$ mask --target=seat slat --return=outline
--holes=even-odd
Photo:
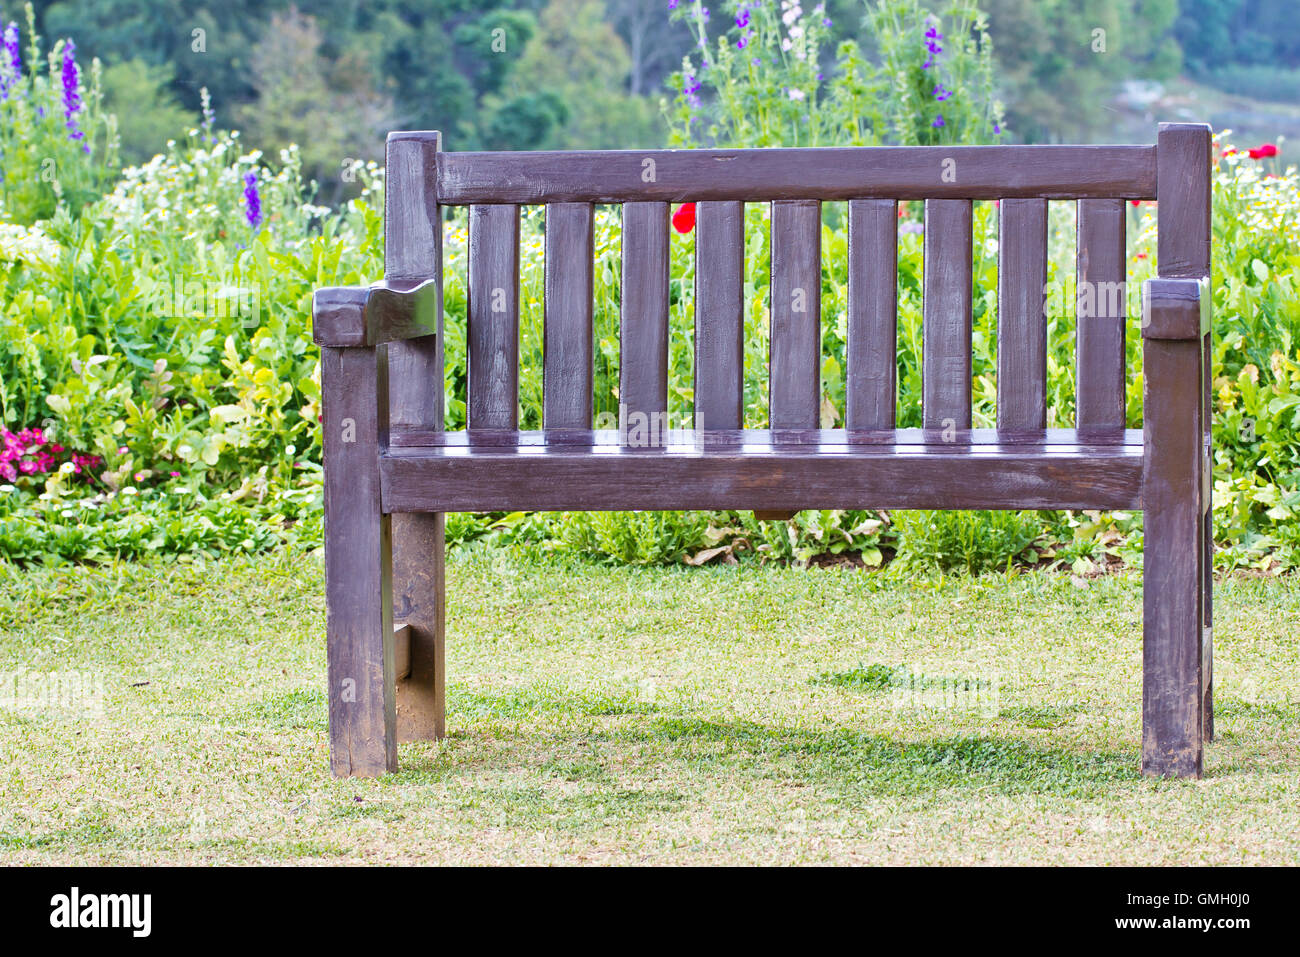
[[[1034,199],[1003,199],[999,206],[998,335],[997,421],[1000,429],[1040,429],[1046,427],[1046,354],[1047,324],[1043,301],[1047,279],[1047,201]]]
[[[694,423],[699,429],[739,429],[743,420],[743,278],[745,253],[744,204],[737,202],[701,202],[696,207],[695,283]]]
[[[925,211],[924,244],[922,393],[924,426],[931,429],[969,428],[971,423],[972,371],[972,205],[970,200],[926,200]]]
[[[933,449],[960,449],[964,446],[992,446],[1010,448],[1043,448],[1064,446],[1082,449],[1105,449],[1120,446],[1143,447],[1142,429],[1091,430],[1083,432],[1070,428],[1019,431],[983,428],[960,431],[948,437],[926,429],[874,430],[816,429],[780,430],[756,429],[718,430],[668,430],[659,448],[755,448],[802,448],[922,446]],[[626,439],[615,429],[556,429],[509,432],[447,432],[431,430],[394,430],[389,438],[394,454],[406,454],[399,450],[441,448],[480,451],[548,448],[569,449],[624,445]]]
[[[847,371],[845,422],[849,429],[889,429],[894,427],[896,416],[897,324],[897,204],[895,200],[868,199],[849,201],[848,208]]]
[[[815,428],[819,424],[821,343],[820,297],[821,289],[820,254],[821,219],[819,202],[808,200],[775,201],[771,205],[770,343],[769,370],[769,420],[772,428]]]
[[[593,400],[593,293],[594,271],[594,206],[582,203],[548,204],[545,212],[543,422],[545,428],[589,428],[592,422]]]
[[[713,451],[708,454],[678,454],[660,449],[591,451],[549,450],[456,454],[407,451],[382,457],[383,506],[386,511],[598,510],[661,509],[954,508],[1110,509],[1139,507],[1143,452],[1135,446],[1120,446],[1102,450],[1038,449],[958,450],[942,444],[936,448],[902,447],[870,451]]]
[[[476,429],[515,429],[518,425],[519,256],[520,212],[518,205],[482,205],[469,208],[469,231],[467,306],[468,344],[468,427]]]
[[[1076,423],[1081,428],[1123,427],[1126,415],[1125,295],[1126,263],[1125,247],[1126,237],[1125,205],[1123,199],[1092,199],[1078,201],[1076,260]]]
[[[667,388],[669,285],[669,205],[657,202],[632,202],[624,204],[622,216],[622,277],[620,367],[620,419],[637,428],[636,415],[644,416],[643,427],[653,429],[667,411]]]

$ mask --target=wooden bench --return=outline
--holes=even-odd
[[[392,133],[387,144],[386,279],[369,288],[320,288],[313,302],[315,339],[321,347],[330,746],[335,775],[375,775],[397,768],[397,743],[444,735],[444,512],[502,510],[748,509],[786,513],[800,508],[1143,509],[1145,518],[1142,770],[1153,775],[1199,776],[1212,729],[1209,322],[1211,136],[1205,124],[1161,124],[1156,146],[1017,146],[508,153],[442,152],[438,132]],[[1046,430],[1047,200],[1077,200],[1077,282],[1099,292],[1125,282],[1126,200],[1159,200],[1158,276],[1142,290],[1144,429],[1126,430],[1125,296],[1102,296],[1076,326],[1076,427]],[[593,204],[622,204],[620,399],[628,429],[593,430]],[[924,200],[923,429],[895,429],[897,201]],[[670,204],[697,201],[693,430],[654,430],[667,410]],[[742,429],[744,202],[771,203],[769,430]],[[821,394],[820,237],[822,202],[848,203],[846,430],[818,429]],[[972,429],[972,200],[1000,200],[996,429]],[[442,206],[469,206],[467,431],[443,431]],[[543,430],[517,428],[520,207],[545,204]]]

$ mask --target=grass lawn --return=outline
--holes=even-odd
[[[68,709],[0,707],[0,863],[292,862],[593,863],[1300,863],[1300,582],[1236,578],[1218,584],[1215,653],[1219,732],[1200,782],[1152,781],[1139,777],[1141,580],[1122,574],[1079,583],[1057,574],[903,579],[852,570],[742,567],[659,569],[535,566],[485,551],[454,556],[448,570],[448,739],[401,747],[402,771],[379,780],[333,780],[328,774],[321,558],[285,552],[250,560],[20,571],[0,565],[0,672],[71,672],[102,680],[102,700],[80,698]]]

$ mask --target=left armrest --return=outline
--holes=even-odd
[[[420,280],[384,280],[365,287],[332,287],[317,289],[313,296],[313,339],[319,345],[339,348],[372,347],[382,343],[433,335],[437,332],[438,284],[435,278]]]

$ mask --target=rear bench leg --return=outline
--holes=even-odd
[[[1204,446],[1201,337],[1196,331],[1195,281],[1175,280],[1169,286],[1154,280],[1147,287],[1149,318],[1144,329],[1144,600],[1142,773],[1157,776],[1201,777],[1203,764],[1204,714],[1203,649],[1207,578],[1205,538]]]
[[[381,508],[379,457],[388,432],[387,346],[345,348],[321,347],[322,416],[324,444],[324,507],[329,729],[331,767],[335,776],[373,776],[396,770],[395,670],[391,586],[391,521]]]
[[[439,739],[445,735],[445,556],[444,517],[442,513],[393,514],[395,620],[410,627],[410,671],[398,680],[396,686],[397,737],[399,742]]]

